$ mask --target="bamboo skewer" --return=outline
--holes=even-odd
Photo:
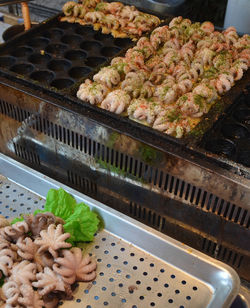
[[[25,31],[29,30],[31,27],[31,23],[30,19],[29,8],[27,2],[21,2],[22,13],[24,21],[24,27]]]

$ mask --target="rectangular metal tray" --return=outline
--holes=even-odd
[[[0,213],[8,218],[16,216],[21,213],[31,213],[34,209],[43,207],[45,197],[49,189],[62,187],[74,196],[78,202],[85,202],[103,218],[105,229],[99,232],[91,244],[84,245],[85,251],[90,253],[98,260],[97,279],[91,283],[80,283],[74,295],[74,301],[68,301],[61,304],[65,307],[74,307],[78,304],[82,307],[94,308],[107,306],[112,307],[171,307],[209,308],[229,307],[239,290],[240,280],[234,270],[226,265],[207,256],[124,215],[108,207],[21,164],[0,153]]]

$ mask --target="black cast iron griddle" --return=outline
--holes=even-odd
[[[241,80],[219,100],[213,105],[208,114],[204,115],[200,123],[192,130],[190,134],[180,139],[167,135],[135,122],[127,118],[106,111],[82,101],[75,96],[80,84],[87,78],[91,78],[102,66],[108,65],[113,57],[124,55],[127,49],[136,44],[129,39],[114,38],[110,35],[105,35],[98,31],[94,31],[91,26],[85,26],[75,23],[60,22],[59,18],[63,14],[58,14],[49,20],[34,27],[30,30],[17,36],[0,47],[0,76],[4,77],[15,82],[17,86],[23,85],[36,91],[46,93],[52,97],[67,100],[70,110],[74,104],[89,110],[96,120],[99,121],[99,115],[103,118],[107,117],[109,122],[119,123],[115,126],[123,133],[130,135],[133,129],[133,135],[139,135],[142,141],[147,140],[145,133],[150,136],[151,144],[164,149],[169,149],[169,144],[188,148],[197,153],[207,151],[215,153],[215,160],[220,156],[224,164],[231,165],[230,161],[238,162],[245,166],[250,168],[249,157],[250,151],[249,126],[246,126],[244,113],[244,119],[240,119],[235,116],[230,120],[233,125],[228,125],[227,116],[231,116],[233,109],[235,114],[247,108],[246,104],[242,105],[242,99],[238,99],[250,85],[250,70],[246,72]]]
[[[63,90],[73,85],[80,79],[86,77],[92,72],[109,61],[113,57],[117,55],[133,43],[130,39],[116,39],[109,35],[105,35],[100,32],[94,31],[91,26],[82,26],[76,23],[72,24],[59,21],[59,14],[46,22],[38,25],[29,31],[20,35],[16,38],[7,42],[7,43],[0,47],[0,69],[5,72],[10,76],[15,76],[19,79],[25,80],[34,85],[38,85],[43,88],[50,89],[53,91]]]

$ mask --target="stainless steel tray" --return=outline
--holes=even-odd
[[[80,283],[74,295],[74,300],[62,303],[62,307],[77,307],[96,308],[109,306],[113,308],[124,307],[136,308],[157,307],[201,308],[210,307],[229,307],[239,290],[240,282],[239,278],[234,270],[226,265],[207,256],[124,215],[110,208],[19,163],[5,156],[0,153],[0,214],[13,218],[21,213],[33,212],[37,208],[43,208],[44,199],[49,189],[62,187],[74,196],[78,202],[83,201],[100,214],[104,221],[105,229],[97,234],[93,243],[86,245],[85,253],[89,252],[97,259],[98,267],[96,280],[90,283]]]

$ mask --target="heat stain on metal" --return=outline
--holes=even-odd
[[[82,307],[95,308],[108,306],[113,307],[165,307],[169,305],[169,307],[206,307],[212,297],[212,290],[206,284],[171,265],[158,259],[142,250],[135,247],[130,243],[104,230],[98,233],[92,243],[80,245],[83,249],[84,253],[89,253],[96,259],[98,264],[97,277],[92,283],[79,283],[74,293],[74,300],[60,303],[64,307],[76,307],[77,304]],[[10,181],[4,177],[0,175],[0,214],[7,218],[11,218],[21,214],[33,212],[35,209],[43,207],[45,201],[39,196]]]

